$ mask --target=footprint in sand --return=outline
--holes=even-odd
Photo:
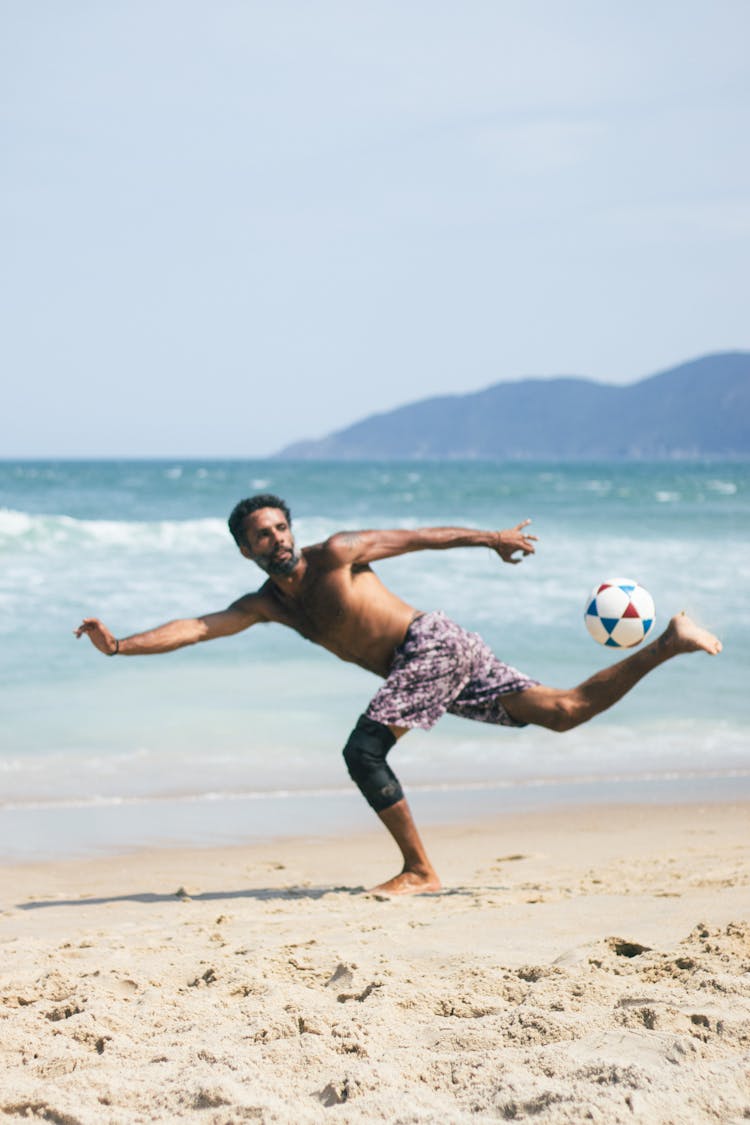
[[[58,1022],[82,1013],[85,1010],[75,1002],[71,1002],[55,1008],[45,1014],[46,1018],[52,1022]]]
[[[352,986],[354,978],[352,969],[356,969],[356,965],[349,966],[343,963],[339,963],[333,973],[325,984],[326,988],[338,987],[341,988],[348,988]]]
[[[320,1091],[316,1095],[319,1101],[327,1108],[347,1102],[354,1092],[350,1080],[347,1078],[340,1082],[336,1083],[330,1082]]]
[[[111,990],[121,997],[128,998],[138,992],[139,988],[138,984],[130,978],[115,978],[110,985]]]

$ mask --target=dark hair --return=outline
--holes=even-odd
[[[284,514],[288,523],[291,527],[291,513],[284,500],[273,494],[259,494],[249,498],[243,499],[236,504],[229,517],[228,523],[229,529],[238,547],[247,546],[243,525],[246,517],[253,512],[265,508],[272,508],[281,510]]]

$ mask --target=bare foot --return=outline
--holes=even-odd
[[[384,883],[372,888],[370,893],[379,893],[391,895],[401,895],[427,893],[440,890],[442,885],[439,878],[433,869],[423,872],[404,870],[398,875]]]
[[[715,655],[722,651],[722,645],[718,638],[692,621],[684,612],[672,618],[664,634],[664,639],[673,645],[678,652],[683,653],[702,651]]]

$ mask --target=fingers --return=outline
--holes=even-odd
[[[78,638],[85,634],[90,635],[98,629],[101,629],[101,624],[99,620],[95,618],[85,618],[74,632],[74,635]]]
[[[510,530],[501,531],[497,533],[499,542],[495,549],[504,562],[511,563],[515,565],[522,561],[526,557],[535,554],[534,544],[539,541],[536,535],[526,533],[524,529],[532,522],[530,518],[526,518]],[[516,552],[522,553],[520,558],[513,557]]]
[[[526,534],[522,531],[532,522],[531,518],[527,518],[519,523],[513,530],[515,532],[519,534],[524,540],[538,542],[538,537],[533,534]]]

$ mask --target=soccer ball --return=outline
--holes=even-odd
[[[655,606],[651,595],[635,581],[625,578],[613,578],[599,584],[594,588],[586,601],[584,620],[589,633],[597,642],[610,647],[627,648],[636,646],[644,639],[653,626],[655,618]]]

